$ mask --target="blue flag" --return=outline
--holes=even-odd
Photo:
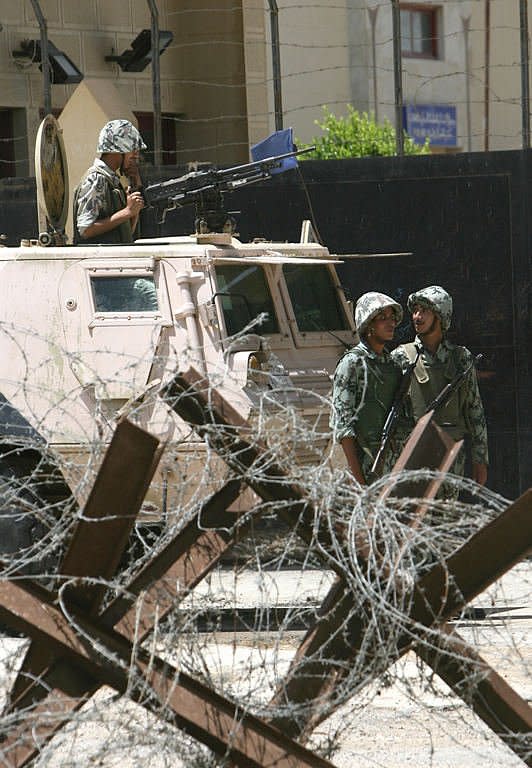
[[[265,139],[251,147],[251,154],[253,162],[284,154],[295,151],[295,147],[293,141],[293,129],[290,127],[273,133]],[[296,156],[283,159],[279,167],[271,170],[271,175],[284,172],[290,169],[296,168],[298,164]]]

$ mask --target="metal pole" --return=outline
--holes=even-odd
[[[161,104],[160,81],[159,29],[159,18],[156,0],[148,0],[151,16],[151,36],[152,58],[152,77],[153,111],[153,130],[154,152],[154,165],[159,167],[162,163],[162,149]]]
[[[374,117],[376,122],[378,122],[378,109],[377,86],[376,46],[376,20],[379,8],[379,6],[372,8],[368,8],[368,13],[370,18],[371,32],[372,60],[373,97]]]
[[[401,45],[400,11],[399,0],[391,0],[392,6],[393,53],[394,67],[395,112],[396,148],[397,154],[401,157],[404,153],[403,114],[402,66]]]
[[[281,79],[280,56],[279,28],[278,17],[278,8],[276,0],[268,0],[270,12],[271,39],[272,57],[273,83],[275,120],[275,126],[276,130],[282,130],[283,126],[283,113],[282,102]]]
[[[529,48],[528,35],[529,31],[528,24],[528,0],[520,0],[520,29],[521,51],[521,85],[522,101],[521,105],[522,111],[522,144],[524,150],[530,148],[530,94],[529,71]]]
[[[471,105],[470,82],[471,71],[469,45],[469,37],[471,16],[467,17],[461,17],[462,21],[464,38],[465,79],[466,103],[466,123],[467,145],[467,151],[471,153],[472,149],[471,113]]]
[[[490,28],[491,24],[490,19],[490,0],[485,0],[485,72],[484,95],[484,150],[489,152],[489,132],[490,128],[489,124],[490,90]]]
[[[43,73],[44,109],[45,115],[51,114],[52,109],[51,96],[51,72],[49,58],[47,27],[47,23],[39,5],[38,0],[30,0],[39,25],[40,31],[41,61],[42,75]]]

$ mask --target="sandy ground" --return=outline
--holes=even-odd
[[[330,761],[338,768],[515,768],[525,765],[436,677],[427,685],[427,674],[411,653],[392,668],[392,674],[361,691],[316,730],[312,740],[322,741],[333,733],[338,746]],[[110,688],[102,687],[71,724],[55,736],[36,764],[56,768],[98,766],[127,768],[148,765],[153,768],[205,766],[209,763],[179,733],[124,697],[118,698]],[[499,583],[475,600],[473,605],[490,609],[489,619],[456,622],[452,625],[526,700],[532,701],[532,560],[513,568]],[[268,700],[272,669],[261,679],[261,665],[273,667],[275,675],[284,673],[303,633],[286,631],[280,644],[275,634],[264,634],[259,645],[250,633],[220,633],[203,637],[200,658],[214,678],[238,696],[256,675],[256,683],[249,689]],[[242,573],[236,582],[233,574],[216,575],[195,594],[195,601],[210,600],[228,590],[228,583],[239,606],[255,604],[260,593],[264,603],[315,600],[326,592],[332,574],[308,573],[303,580],[298,572],[287,572],[258,583],[256,573]],[[0,643],[0,682],[4,693],[8,688],[26,641],[6,637]],[[187,651],[165,648],[163,638],[156,651],[179,661]],[[8,765],[7,756],[0,751],[0,765]],[[3,728],[9,724],[4,716]]]

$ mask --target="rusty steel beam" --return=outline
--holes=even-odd
[[[482,657],[447,624],[442,626],[438,637],[431,637],[431,644],[422,643],[415,646],[415,652],[474,711],[527,765],[532,766],[532,708]]]
[[[303,541],[310,544],[315,540],[314,521],[314,508],[296,484],[289,481],[285,473],[271,458],[263,444],[253,438],[252,428],[215,389],[209,390],[209,383],[195,369],[191,368],[183,373],[178,373],[160,393],[167,405],[192,426],[203,437],[208,440],[212,447],[233,471],[239,475],[244,474],[248,485],[263,501],[278,504],[278,514]],[[331,546],[331,536],[329,530],[324,524],[317,533],[321,544],[326,548]],[[326,560],[328,567],[341,573],[341,569],[332,560]]]
[[[446,462],[457,445],[459,451],[464,441],[454,441],[448,433],[433,421],[434,411],[430,411],[419,419],[404,446],[390,474],[396,474],[404,470],[433,469],[443,472],[441,468]],[[405,482],[405,490],[393,494],[408,497],[425,496],[424,490],[417,485],[421,481],[414,481],[415,485],[409,487]]]
[[[288,707],[288,714],[275,717],[271,721],[294,736],[306,732],[316,717],[315,711],[330,712],[331,703],[326,700],[334,698],[334,688],[348,674],[351,660],[360,653],[358,648],[355,652],[346,644],[345,627],[355,624],[365,625],[364,617],[354,614],[352,592],[343,575],[334,581],[319,610],[320,619],[307,633],[296,653],[286,676],[280,684],[271,702],[272,709],[279,706]],[[417,423],[402,451],[389,477],[389,481],[379,496],[383,499],[390,495],[400,498],[423,498],[423,502],[410,512],[409,524],[412,529],[418,526],[427,509],[426,501],[435,497],[443,481],[443,474],[449,471],[463,442],[457,443],[434,423],[430,412]],[[373,517],[369,514],[366,529],[359,530],[355,539],[357,558],[364,569],[372,556],[380,559],[382,579],[395,578],[394,564],[385,562],[378,552],[374,552],[372,537]],[[396,483],[394,477],[399,472],[416,470],[425,468],[440,472],[435,478]]]
[[[443,483],[443,479],[440,475],[432,479],[410,478],[406,481],[396,482],[393,476],[405,471],[409,472],[425,469],[437,472],[442,475],[450,471],[463,445],[463,440],[454,441],[449,434],[432,420],[434,411],[430,411],[417,422],[399,456],[389,476],[389,483],[380,496],[384,500],[389,494],[396,498],[406,498],[430,500],[435,498]],[[411,526],[417,528],[426,511],[426,504],[417,504],[413,512]]]
[[[81,577],[80,583],[67,588],[68,600],[91,613],[97,613],[102,599],[108,587],[100,582],[109,579],[114,575],[126,549],[130,534],[160,458],[162,450],[156,438],[125,419],[118,424],[92,489],[61,565],[62,577]],[[92,577],[95,581],[94,585],[90,583]]]
[[[440,674],[459,696],[464,697],[464,691],[470,694],[469,706],[490,726],[497,720],[496,732],[513,750],[521,738],[530,738],[531,717],[529,705],[514,691],[500,685],[500,678],[475,651],[467,646],[445,623],[452,616],[457,614],[474,598],[530,553],[532,546],[532,488],[468,541],[442,564],[436,564],[414,587],[409,616],[405,618],[406,631],[398,639],[396,660],[413,648]],[[339,669],[363,652],[366,625],[364,609],[349,615],[349,595],[343,592],[337,602],[338,615],[332,615],[336,641],[334,646],[335,662]],[[473,664],[484,673],[482,685],[474,695],[464,687],[465,680],[457,672],[453,660],[444,654],[419,649],[428,628],[443,625],[446,636],[446,646],[462,650],[463,662],[467,669]],[[300,713],[298,720],[272,720],[276,725],[293,736],[312,730],[329,712],[318,712],[310,707],[307,715]],[[280,692],[278,702],[294,703],[294,692],[287,684]],[[357,681],[351,680],[353,693],[368,682],[363,676]],[[335,622],[339,615],[346,617],[342,633]],[[293,688],[297,694],[301,690],[294,681]],[[371,616],[371,605],[366,606],[367,615]]]
[[[243,433],[252,436],[252,429],[250,425],[216,389],[211,386],[210,382],[191,366],[187,371],[177,373],[170,382],[161,389],[159,394],[172,409],[183,413],[183,418],[192,425],[199,427],[210,425],[214,425]]]
[[[104,581],[113,575],[126,547],[131,530],[160,457],[159,441],[151,435],[127,421],[122,421],[116,428],[86,504],[76,525],[73,535],[59,569],[60,576],[72,577],[81,583],[64,591],[63,598],[82,606],[91,612],[96,612],[105,591]],[[31,643],[11,691],[7,711],[27,688],[33,688],[33,695],[37,695],[37,688],[41,688],[41,695],[45,695],[45,689],[39,683],[33,684],[54,661],[53,655],[45,643],[37,646]]]
[[[228,756],[235,765],[244,768],[266,768],[274,765],[283,768],[333,768],[331,763],[311,752],[276,729],[182,672],[159,658],[132,644],[118,634],[105,630],[89,616],[80,612],[66,617],[50,598],[49,593],[35,585],[6,581],[0,582],[0,620],[31,637],[35,641],[49,644],[58,658],[66,657],[84,673],[106,684],[159,715],[163,705],[173,724],[199,740],[220,756]],[[21,765],[15,761],[17,745],[13,744],[13,765]],[[4,741],[4,757],[9,758]]]
[[[160,620],[218,563],[221,556],[233,543],[232,537],[204,527],[215,523],[230,527],[238,521],[238,515],[225,511],[238,497],[241,491],[241,481],[231,480],[202,504],[198,517],[190,523],[134,577],[124,590],[124,594],[111,602],[100,616],[101,626],[118,631],[130,640],[135,636],[140,643],[153,628],[156,618]],[[33,748],[27,743],[17,751],[20,760],[16,765],[21,766],[37,755],[36,743],[44,745],[99,688],[100,683],[87,675],[81,676],[72,665],[62,659],[54,659],[48,645],[31,643],[16,686],[12,691],[11,708],[21,710],[31,707],[32,719],[41,715],[38,741],[32,742]],[[13,727],[8,736],[9,744],[24,744],[23,734],[27,727],[24,719],[19,727]],[[144,589],[144,596],[140,607],[133,602]],[[52,719],[45,716],[48,704],[54,713]],[[202,528],[198,528],[197,519],[202,520]]]

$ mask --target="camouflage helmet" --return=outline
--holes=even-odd
[[[392,298],[380,292],[369,292],[362,295],[357,301],[355,309],[355,324],[359,335],[363,335],[372,319],[384,309],[390,306],[393,310],[397,324],[401,321],[403,315],[403,311],[400,305]]]
[[[123,119],[117,119],[110,121],[104,125],[99,135],[97,150],[98,153],[114,152],[123,154],[147,148],[138,130],[130,121]]]
[[[419,290],[409,296],[407,304],[409,312],[413,313],[414,309],[416,305],[429,309],[433,312],[440,318],[442,331],[445,333],[449,328],[451,324],[452,312],[453,307],[452,298],[442,287],[434,285]]]

